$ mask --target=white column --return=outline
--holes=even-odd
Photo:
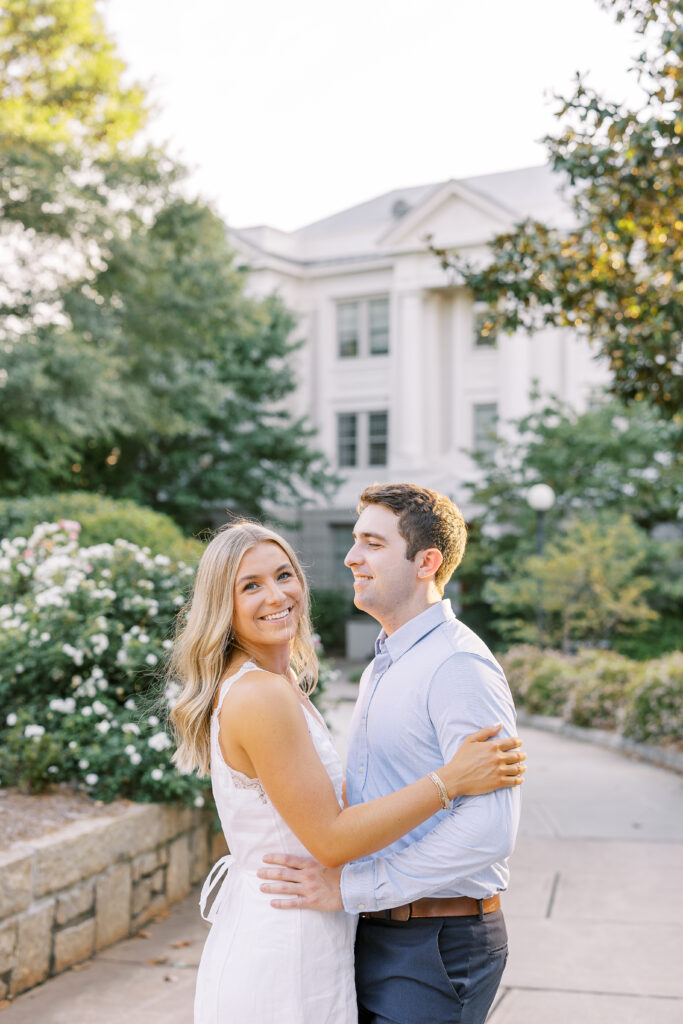
[[[424,356],[422,346],[423,295],[419,289],[399,293],[397,304],[399,314],[393,335],[396,340],[396,351],[392,355],[392,399],[390,413],[391,464],[398,469],[418,467],[423,451],[424,421]]]
[[[530,407],[529,396],[535,374],[530,359],[530,338],[526,331],[519,331],[513,336],[505,334],[499,335],[498,415],[501,422],[519,418],[527,413]]]

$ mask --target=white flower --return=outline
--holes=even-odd
[[[44,727],[37,724],[31,724],[26,727],[24,733],[25,738],[34,738],[38,739],[44,735],[45,731]]]
[[[89,761],[85,759],[81,759],[78,763],[78,767],[83,770],[87,769],[89,766]]]
[[[109,640],[105,633],[97,633],[90,637],[94,655],[98,656],[105,652],[109,645]]]
[[[24,669],[24,665],[20,663],[19,663],[15,665],[15,671],[18,675],[19,674],[23,673]]]
[[[68,697],[64,699],[55,698],[50,701],[49,704],[50,709],[56,711],[63,713],[70,714],[75,711],[76,703],[73,697]]]
[[[129,756],[136,752],[136,748],[133,744],[129,744],[124,747],[124,752]]]
[[[94,712],[99,715],[103,715],[107,713],[107,706],[102,702],[98,700],[93,702],[92,707]]]
[[[132,754],[131,753],[130,758],[131,764],[137,765],[141,762],[142,756],[136,752]]]
[[[159,724],[159,720],[157,716],[153,715],[152,715],[148,717],[148,724],[154,727],[158,725]]]
[[[148,745],[157,752],[160,752],[172,746],[172,742],[166,732],[158,732],[148,739]]]
[[[92,715],[93,711],[93,708],[89,706],[86,706],[81,709],[81,713],[84,717],[88,717]]]
[[[51,639],[51,635],[47,632],[43,632],[40,634],[40,638],[41,642],[47,642]]]
[[[199,808],[203,807],[205,802],[203,797],[199,794],[194,800],[194,806]]]
[[[129,732],[139,736],[140,730],[137,724],[133,723],[124,723],[121,728],[124,733],[128,733]]]
[[[71,751],[75,750],[79,747],[76,741],[73,740],[69,742],[68,746]]]
[[[96,724],[96,729],[105,736],[111,727],[110,723],[106,720],[102,720]]]
[[[130,698],[125,702],[124,707],[129,710],[136,710],[136,704],[134,698]]]
[[[125,648],[121,647],[117,653],[116,660],[117,664],[122,665],[127,663],[128,657]]]
[[[173,647],[173,643],[170,639],[166,639],[162,641],[162,647],[167,650],[172,648]]]
[[[173,598],[173,606],[179,607],[185,604],[185,599],[182,595],[178,595]]]
[[[161,554],[159,554],[154,557],[154,561],[156,565],[165,566],[169,565],[171,561],[169,557]]]
[[[48,768],[48,772],[52,774],[56,774],[59,770],[57,766],[51,765]]]
[[[138,637],[139,642],[142,643],[148,643],[149,641],[149,637],[148,635],[144,633],[140,633]]]
[[[82,665],[84,656],[82,651],[79,650],[68,644],[62,645],[62,650],[69,658],[70,656],[76,665]]]
[[[85,776],[85,781],[88,786],[95,786],[99,780],[99,776],[95,773],[90,773]]]
[[[104,678],[97,680],[97,687],[100,691],[105,692],[108,688],[108,681]]]
[[[6,724],[11,727],[15,725],[17,721],[17,715],[14,713],[9,713],[6,718]]]
[[[157,656],[152,653],[150,653],[145,657],[145,661],[148,665],[152,666],[156,665],[158,660]]]
[[[163,771],[158,768],[154,768],[151,773],[152,780],[158,781],[162,779],[163,775]]]

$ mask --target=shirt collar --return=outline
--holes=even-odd
[[[450,600],[445,599],[431,606],[423,612],[409,620],[388,637],[383,628],[376,641],[375,649],[377,657],[386,651],[390,655],[391,661],[395,662],[426,635],[446,621],[455,619],[455,615],[452,610]]]

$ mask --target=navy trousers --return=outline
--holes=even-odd
[[[500,982],[507,958],[507,935],[502,910],[482,917],[451,917],[415,919],[403,922],[372,918],[359,920],[356,942],[356,980],[359,1010],[359,1024],[483,1024]]]

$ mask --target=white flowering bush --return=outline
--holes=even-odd
[[[680,748],[683,744],[683,652],[677,651],[646,663],[641,678],[631,691],[624,718],[623,732],[639,742],[660,743]]]
[[[174,619],[187,597],[194,568],[123,540],[86,547],[79,544],[80,524],[69,520],[37,525],[29,537],[0,540],[0,592],[5,603],[0,606],[0,785],[21,785],[34,791],[56,782],[76,783],[95,797],[106,801],[123,795],[137,800],[182,800],[202,806],[207,782],[180,773],[171,765],[172,742],[166,727],[166,715],[175,693],[159,688],[160,666],[170,645]]]

